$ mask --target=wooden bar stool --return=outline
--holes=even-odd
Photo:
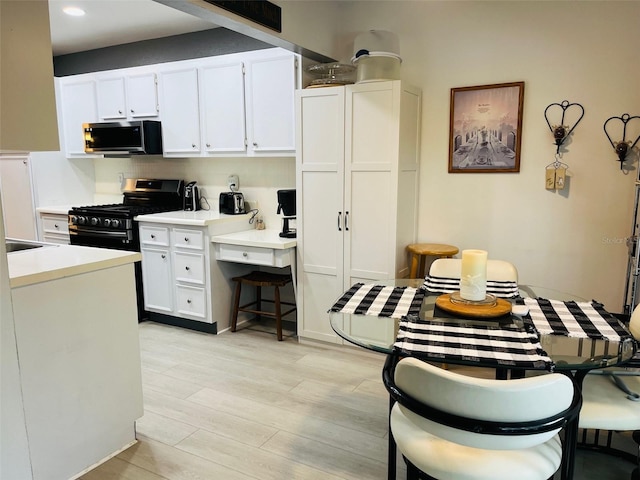
[[[251,273],[241,276],[231,278],[236,283],[234,301],[234,306],[231,321],[231,332],[236,331],[238,313],[242,312],[255,313],[256,317],[265,316],[271,317],[276,319],[276,331],[278,341],[282,341],[282,317],[288,315],[296,310],[296,304],[288,302],[281,301],[279,289],[292,281],[291,275],[285,275],[259,271],[252,271]],[[242,285],[256,286],[256,300],[247,304],[240,306],[240,301]],[[274,300],[268,300],[262,299],[262,287],[274,287]],[[275,312],[262,310],[262,302],[273,303],[275,307]],[[283,313],[281,305],[294,306]],[[254,308],[246,308],[254,305],[257,306]]]
[[[455,246],[445,244],[429,243],[421,243],[417,244],[411,244],[406,247],[408,252],[411,254],[411,263],[410,278],[425,278],[426,257],[449,258],[458,253],[459,249]]]

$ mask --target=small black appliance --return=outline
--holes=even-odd
[[[295,222],[296,214],[296,189],[287,189],[285,190],[278,190],[277,195],[278,201],[277,214],[283,214],[283,228],[279,235],[280,237],[287,238],[296,238],[296,229],[291,224]]]
[[[246,212],[243,193],[237,192],[221,192],[219,199],[219,212],[222,214],[236,215],[239,214],[245,214]]]
[[[188,211],[196,211],[201,209],[200,204],[200,199],[199,188],[194,180],[185,186],[183,199],[184,201],[183,210]]]

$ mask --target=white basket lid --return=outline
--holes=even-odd
[[[361,50],[367,50],[371,52],[387,52],[395,54],[399,56],[400,52],[399,39],[398,35],[392,32],[381,30],[369,30],[358,35],[354,41],[354,56],[358,56],[357,53]]]
[[[394,53],[390,52],[378,51],[368,51],[363,49],[357,52],[351,60],[352,64],[357,64],[358,60],[363,57],[388,57],[397,59],[400,62],[402,62],[402,58],[398,55]]]

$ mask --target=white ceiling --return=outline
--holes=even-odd
[[[151,0],[49,0],[49,7],[53,55],[61,55],[110,46],[216,28],[215,24]],[[73,17],[61,12],[65,6],[74,6],[84,9],[87,15],[80,17]]]

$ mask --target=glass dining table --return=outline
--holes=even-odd
[[[403,339],[416,321],[420,326],[445,325],[458,331],[470,332],[488,328],[494,331],[532,331],[527,325],[527,318],[532,315],[509,313],[495,318],[461,317],[442,310],[436,304],[440,293],[427,293],[408,316],[387,316],[356,313],[346,313],[342,310],[333,308],[329,313],[331,328],[342,338],[350,343],[366,349],[385,354],[397,353],[415,356],[424,360],[439,363],[496,368],[497,378],[506,378],[509,371],[512,378],[524,376],[526,370],[536,370],[561,372],[572,376],[579,387],[587,373],[591,370],[609,367],[624,363],[632,358],[636,351],[636,343],[622,324],[616,325],[619,334],[611,337],[599,335],[559,335],[555,332],[533,330],[541,359],[530,362],[513,362],[514,355],[507,355],[506,361],[500,351],[495,358],[486,358],[467,353],[460,355],[454,347],[428,349],[419,351],[407,351]],[[527,285],[518,285],[519,299],[504,299],[515,305],[552,299],[563,305],[576,302],[580,305],[590,305],[589,301],[574,295],[543,287]],[[561,475],[562,480],[573,480],[575,451],[578,433],[578,419],[565,427],[565,445]],[[396,279],[376,282],[376,285],[405,289],[422,293],[423,279]],[[389,478],[395,478],[395,445],[390,435],[389,463]],[[438,335],[443,335],[442,344],[447,343],[446,332],[438,331]],[[461,346],[467,341],[462,339]]]

